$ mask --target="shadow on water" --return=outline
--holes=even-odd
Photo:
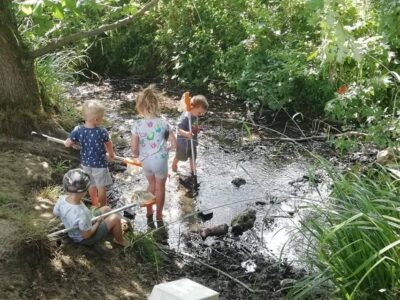
[[[199,136],[199,142],[197,165],[199,189],[194,198],[179,181],[179,176],[186,177],[189,173],[188,163],[180,162],[179,173],[170,173],[166,185],[166,200],[164,210],[164,218],[167,230],[168,246],[177,251],[189,252],[194,243],[187,241],[203,228],[226,224],[230,225],[233,217],[247,209],[253,209],[257,212],[254,228],[237,237],[228,234],[234,241],[239,242],[252,251],[256,251],[270,257],[280,257],[292,262],[302,259],[303,243],[295,230],[306,213],[306,207],[311,203],[322,201],[327,197],[329,184],[325,179],[324,173],[318,169],[312,157],[303,155],[303,150],[292,144],[269,143],[249,133],[240,121],[242,113],[231,104],[224,107],[223,114],[220,107],[216,109],[213,102],[210,98],[210,110],[203,121],[203,130]],[[74,87],[70,94],[79,101],[94,99],[102,101],[106,106],[106,116],[111,134],[119,138],[120,142],[114,142],[118,155],[130,156],[130,130],[132,120],[138,118],[134,113],[134,94],[131,89],[138,90],[139,86],[126,82],[130,87],[117,93],[112,84],[108,83],[99,87],[90,84]],[[118,194],[118,201],[110,204],[114,206],[122,206],[126,200],[130,198],[134,190],[142,190],[146,188],[147,182],[143,174],[130,175],[124,167],[114,163],[112,167],[114,180],[112,191]],[[178,115],[173,108],[178,106],[180,94],[169,100],[163,111],[164,115],[175,126]],[[148,232],[145,208],[135,212],[134,225],[135,231]],[[215,238],[206,238],[204,243],[215,243]],[[241,185],[232,184],[238,179],[243,180]],[[103,97],[98,97],[97,92],[102,93]],[[170,154],[170,164],[174,154]],[[309,180],[317,177],[322,180]],[[203,214],[196,214],[202,210]]]

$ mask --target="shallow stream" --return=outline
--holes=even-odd
[[[295,229],[299,227],[299,220],[303,216],[302,209],[325,199],[329,190],[328,184],[322,171],[316,169],[316,160],[300,147],[263,141],[258,136],[250,134],[244,129],[241,121],[245,113],[238,108],[237,103],[224,105],[221,100],[209,99],[211,109],[201,121],[203,130],[199,135],[198,157],[196,162],[197,170],[197,180],[200,185],[197,195],[193,195],[179,183],[179,176],[186,179],[190,174],[188,162],[180,162],[178,174],[170,171],[166,186],[166,200],[164,210],[164,219],[168,226],[168,244],[175,249],[182,247],[181,238],[182,233],[221,224],[230,224],[233,217],[249,208],[256,209],[257,217],[254,228],[241,236],[243,242],[252,245],[256,242],[273,256],[281,256],[290,260],[297,260],[299,255],[296,243],[288,244],[289,241],[297,241]],[[134,92],[141,87],[125,79],[125,81],[107,81],[101,85],[87,84],[70,88],[70,96],[79,101],[94,99],[99,100],[106,106],[105,125],[110,130],[118,155],[130,156],[130,128],[133,120],[137,118],[134,107]],[[142,174],[130,175],[125,168],[114,164],[113,171],[114,179],[113,192],[124,198],[114,205],[121,206],[131,197],[132,191],[146,189],[147,180]],[[175,126],[178,118],[179,93],[166,91],[169,98],[163,109],[163,116]],[[144,209],[135,210],[134,228],[138,231],[148,231]],[[200,210],[213,215],[212,219],[204,222],[193,213]],[[236,187],[232,182],[235,178],[243,178],[246,183]],[[316,181],[307,180],[314,177],[319,177]],[[174,154],[170,153],[170,163]]]

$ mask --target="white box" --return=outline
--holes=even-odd
[[[159,284],[153,287],[152,293],[148,299],[151,300],[219,300],[219,293],[213,290],[193,281],[189,279],[182,279],[166,283]]]

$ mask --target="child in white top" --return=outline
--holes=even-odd
[[[88,245],[92,245],[100,241],[110,232],[114,238],[114,243],[123,246],[127,246],[128,242],[123,237],[120,217],[116,214],[111,214],[104,218],[99,218],[93,225],[91,221],[93,216],[89,209],[85,206],[81,200],[89,188],[90,184],[90,175],[81,169],[74,169],[67,172],[63,178],[63,186],[68,195],[62,195],[58,200],[52,212],[61,219],[66,228],[75,228],[67,233],[74,242]],[[112,210],[107,206],[103,206],[98,210],[99,214],[103,214]]]

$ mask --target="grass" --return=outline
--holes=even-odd
[[[335,185],[329,202],[323,207],[315,207],[314,217],[303,222],[302,234],[307,235],[309,243],[309,263],[316,272],[304,281],[298,283],[289,295],[290,299],[315,298],[316,294],[331,299],[398,299],[400,295],[400,238],[399,234],[400,226],[400,187],[398,179],[393,177],[388,170],[380,166],[374,166],[362,175],[351,173],[340,175],[335,174]]]
[[[36,198],[39,197],[51,200],[54,204],[56,202],[62,191],[62,187],[60,186],[55,185],[53,186],[47,186],[40,190],[38,193]]]
[[[158,274],[158,267],[160,263],[160,259],[156,245],[153,238],[152,234],[146,233],[140,233],[130,232],[125,235],[125,237],[129,242],[130,246],[127,251],[134,254],[137,259],[145,263],[152,264],[156,267]]]

